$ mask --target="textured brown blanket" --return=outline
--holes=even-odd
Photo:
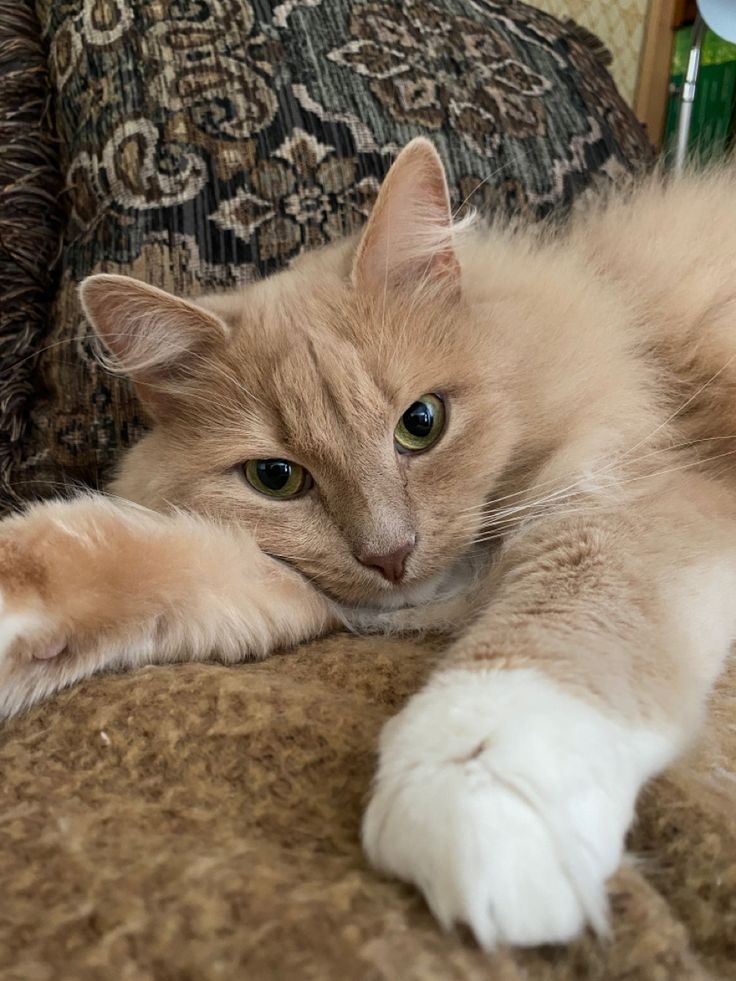
[[[613,937],[602,944],[587,936],[571,948],[482,955],[466,934],[443,935],[413,890],[377,876],[366,865],[359,848],[359,821],[373,766],[375,741],[381,724],[421,682],[437,655],[433,644],[337,636],[258,664],[157,666],[119,677],[97,678],[38,707],[0,729],[0,978],[4,981],[146,981],[218,979],[492,979],[608,979],[662,981],[736,977],[736,665],[719,686],[704,743],[676,771],[647,788],[630,841],[636,860],[612,881]]]

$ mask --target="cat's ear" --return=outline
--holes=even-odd
[[[442,161],[432,144],[424,138],[416,138],[409,143],[398,156],[385,178],[358,247],[352,271],[352,280],[356,288],[375,292],[407,285],[414,286],[427,280],[455,291],[460,289],[460,269],[453,247],[452,218],[447,181]]]
[[[171,389],[189,357],[227,336],[229,328],[219,317],[189,301],[174,296],[158,288],[122,275],[99,274],[85,278],[80,287],[80,298],[84,313],[111,355],[110,366],[129,376],[134,382],[140,398],[153,409],[167,388]]]

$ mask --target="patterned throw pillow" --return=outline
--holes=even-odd
[[[91,271],[123,272],[186,295],[233,286],[280,267],[304,249],[329,241],[361,225],[395,152],[414,135],[430,135],[447,164],[457,207],[471,203],[485,211],[514,208],[536,219],[566,209],[584,190],[649,165],[652,152],[638,124],[620,99],[602,63],[599,46],[578,29],[513,0],[395,0],[287,0],[279,4],[219,0],[38,0],[37,9],[48,44],[69,213],[59,289],[40,364],[45,391],[33,405],[29,451],[15,476],[18,492],[49,493],[66,483],[102,484],[119,451],[136,439],[145,424],[128,384],[105,374],[95,363],[93,345],[76,297],[76,284]]]

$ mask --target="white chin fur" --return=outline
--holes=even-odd
[[[376,596],[370,607],[362,609],[351,606],[347,607],[339,606],[343,618],[358,629],[374,627],[378,615],[414,608],[420,609],[429,605],[448,601],[467,591],[478,575],[483,563],[484,556],[471,550],[459,558],[453,565],[429,579],[414,583],[395,586],[388,591]],[[381,626],[385,625],[383,620],[379,620]]]
[[[377,868],[418,886],[442,926],[469,924],[480,944],[489,950],[499,944],[532,945],[570,941],[589,923],[600,933],[607,931],[606,879],[618,868],[638,789],[644,781],[668,761],[671,742],[665,734],[630,727],[564,691],[534,669],[449,671],[438,676],[386,725],[381,738],[379,767],[373,794],[364,819],[363,840],[368,857]]]

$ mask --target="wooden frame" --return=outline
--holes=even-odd
[[[663,138],[668,96],[674,34],[674,27],[683,16],[683,4],[677,0],[650,0],[645,30],[634,109],[637,116],[647,129],[649,137],[656,146],[660,146]]]

